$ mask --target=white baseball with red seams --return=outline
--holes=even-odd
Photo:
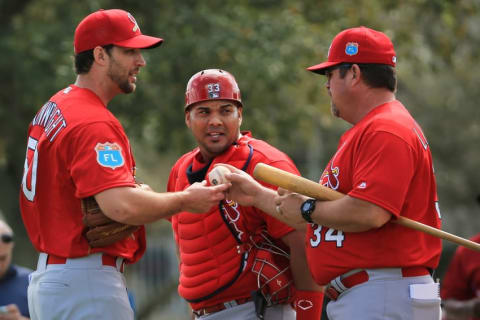
[[[208,179],[211,185],[218,185],[226,183],[228,181],[225,176],[225,174],[231,172],[226,167],[222,166],[215,166],[208,175]]]

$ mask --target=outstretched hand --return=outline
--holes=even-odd
[[[276,207],[276,212],[279,219],[296,228],[297,229],[304,229],[307,223],[302,217],[300,209],[302,204],[308,197],[279,187],[277,191],[277,195],[275,196],[274,200]]]
[[[225,178],[231,183],[231,187],[228,189],[226,198],[227,198],[236,202],[243,206],[256,206],[256,202],[258,201],[258,197],[264,187],[248,174],[245,172],[233,166],[226,164],[217,164],[225,167],[229,169],[230,172],[225,174]]]
[[[225,199],[225,193],[232,183],[227,183],[214,186],[207,186],[207,182],[205,181],[194,183],[184,190],[185,196],[182,206],[182,210],[194,213],[203,213],[207,212],[214,206],[218,205],[219,201]]]
[[[231,186],[227,191],[226,198],[234,201],[243,206],[253,206],[267,213],[294,228],[302,230],[306,228],[306,222],[301,215],[300,210],[300,206],[307,197],[281,188],[275,191],[262,185],[251,176],[245,172],[237,168],[227,164],[217,164],[227,168],[230,172],[225,174],[226,180],[230,182]]]

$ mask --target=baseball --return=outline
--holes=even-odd
[[[230,172],[226,167],[222,166],[217,166],[212,169],[208,175],[208,178],[211,185],[217,185],[222,184],[228,182],[226,178],[225,179],[225,174]]]

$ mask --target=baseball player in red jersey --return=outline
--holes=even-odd
[[[347,195],[336,201],[318,201],[280,188],[274,200],[277,206],[278,215],[297,227],[308,222],[306,243],[308,264],[317,284],[326,285],[325,293],[331,300],[327,306],[327,313],[330,320],[347,319],[440,319],[439,288],[429,273],[438,266],[441,250],[441,242],[438,238],[391,223],[396,217],[403,216],[440,229],[440,218],[432,160],[428,143],[421,129],[403,105],[395,98],[396,82],[395,71],[396,59],[393,44],[385,34],[365,27],[344,30],[335,37],[329,49],[328,61],[307,69],[327,76],[326,87],[331,98],[332,113],[353,125],[341,137],[337,150],[327,165],[320,179],[321,184]],[[232,190],[247,190],[261,201],[262,189],[244,175],[227,174],[233,185]]]
[[[440,293],[443,301],[444,320],[480,320],[480,253],[463,247],[458,247],[453,257],[443,278]],[[480,243],[480,234],[478,234],[470,240]],[[480,196],[479,194],[477,200],[480,205]]]
[[[304,235],[263,212],[269,208],[274,211],[273,202],[260,204],[256,207],[242,206],[227,199],[203,215],[195,215],[185,210],[171,218],[174,235],[178,248],[180,267],[179,294],[189,302],[195,319],[223,319],[242,320],[249,319],[319,319],[324,295],[313,281],[307,267],[303,242]],[[173,166],[168,183],[167,191],[178,191],[206,177],[216,164],[226,164],[251,173],[258,162],[264,162],[298,175],[298,171],[288,156],[263,141],[253,138],[250,132],[240,132],[243,106],[238,86],[233,76],[224,70],[210,69],[198,72],[188,82],[186,92],[185,121],[197,141],[198,147],[182,156]],[[297,304],[296,313],[292,308],[291,303]],[[286,259],[288,251],[291,258]]]
[[[141,225],[170,215],[181,210],[204,212],[224,197],[223,190],[228,186],[207,187],[203,181],[179,193],[156,193],[145,187],[136,188],[134,173],[135,165],[128,139],[120,123],[106,107],[109,101],[118,94],[135,91],[138,72],[146,64],[140,49],[152,48],[160,45],[163,39],[143,35],[137,23],[131,14],[123,10],[113,9],[94,12],[82,20],[76,29],[74,39],[76,82],[55,94],[38,112],[29,126],[25,166],[19,200],[23,219],[31,241],[40,254],[36,271],[31,276],[28,291],[29,308],[32,319],[133,319],[133,313],[128,300],[123,273],[123,264],[136,262],[145,251],[145,231],[143,225],[127,237],[103,247],[91,247],[84,233],[86,228],[82,221],[82,199],[93,196],[106,216],[120,223],[132,225]]]

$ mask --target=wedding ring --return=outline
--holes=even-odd
[[[275,209],[276,207],[276,212],[281,215],[282,215],[282,212],[279,205],[276,205]]]

